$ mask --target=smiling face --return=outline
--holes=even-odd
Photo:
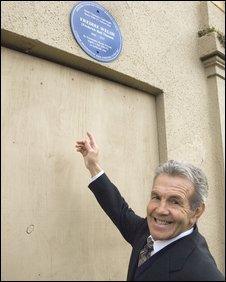
[[[147,207],[147,219],[149,230],[154,240],[167,240],[173,238],[177,236],[181,233],[191,228],[195,224],[197,220],[201,215],[204,210],[204,203],[195,210],[192,210],[190,206],[190,201],[195,191],[195,190],[191,182],[187,179],[183,177],[179,176],[172,176],[165,174],[161,174],[155,179],[151,193],[151,197],[149,203]]]

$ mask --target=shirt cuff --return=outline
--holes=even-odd
[[[90,184],[104,173],[104,172],[102,169],[99,173],[92,177],[89,184]]]

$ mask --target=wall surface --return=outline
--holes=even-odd
[[[121,189],[122,194],[140,215],[145,216],[145,205],[150,195],[150,185],[154,169],[159,161],[155,101],[155,97],[143,92],[75,70],[18,52],[3,48],[2,53],[3,99],[2,115],[3,153],[2,203],[3,243],[3,280],[33,281],[38,280],[120,280],[125,279],[131,249],[124,241],[120,234],[101,209],[87,186],[89,182],[89,176],[84,166],[82,158],[75,153],[75,141],[84,137],[87,129],[94,132],[101,150],[103,168]],[[106,257],[110,259],[106,264]]]
[[[212,253],[220,269],[224,272],[224,203],[224,112],[224,79],[223,75],[208,77],[203,63],[200,59],[200,46],[203,41],[198,36],[198,31],[210,26],[214,26],[224,34],[224,10],[219,8],[210,1],[98,1],[113,15],[119,25],[123,39],[123,50],[119,57],[111,63],[101,63],[94,60],[84,53],[75,41],[71,31],[69,19],[71,10],[77,2],[67,1],[1,1],[2,23],[2,44],[7,47],[69,66],[74,69],[97,75],[108,80],[112,80],[147,92],[142,94],[149,103],[147,107],[151,108],[150,117],[146,116],[149,112],[143,103],[140,107],[135,106],[130,122],[126,118],[129,114],[118,120],[118,127],[113,132],[111,127],[105,125],[105,131],[96,125],[102,123],[98,110],[98,123],[92,121],[92,117],[95,113],[91,110],[89,118],[84,114],[88,109],[92,109],[87,100],[82,100],[83,114],[79,114],[77,126],[81,137],[85,132],[84,125],[89,127],[99,138],[100,145],[104,145],[104,166],[111,174],[112,179],[123,188],[126,182],[128,172],[133,180],[134,167],[140,169],[139,176],[142,171],[140,164],[146,163],[150,175],[145,177],[144,198],[149,187],[149,178],[152,174],[154,165],[159,161],[163,161],[167,159],[175,159],[187,161],[201,167],[208,177],[210,189],[205,212],[199,223],[199,230],[205,235]],[[130,151],[126,144],[131,138],[124,137],[123,144],[119,143],[118,133],[125,137],[123,126],[130,127],[129,133],[134,132],[131,121],[136,121],[135,116],[139,118],[144,113],[141,123],[138,118],[137,127],[141,126],[141,131],[135,130],[134,141],[130,148],[134,148],[141,138],[150,144],[144,147],[143,158],[139,158],[139,151],[133,154],[133,160],[125,164],[129,158],[121,159],[125,152],[131,156]],[[143,187],[138,180],[133,190],[134,195],[127,193],[126,198],[129,203],[134,203],[137,212],[143,212],[141,200],[145,199],[140,196],[141,191],[135,187]],[[63,156],[71,145],[71,140],[76,136],[71,122],[66,132],[71,132],[70,138],[62,138],[61,143]],[[113,89],[114,95],[119,95],[117,99],[123,104],[124,85]],[[109,161],[113,150],[121,150],[113,161]],[[77,277],[84,273],[82,269],[78,269],[72,273]],[[217,54],[224,60],[224,52],[223,47]],[[7,55],[4,65],[5,69],[10,59],[11,55]],[[108,108],[111,113],[116,111],[109,102]],[[65,117],[63,113],[59,123],[72,117]],[[87,175],[86,180],[80,180],[80,186],[86,186]],[[156,143],[156,136],[150,137],[158,131],[158,147]],[[53,141],[49,141],[49,151],[54,147]],[[57,87],[61,87],[60,76],[56,81]],[[157,126],[152,114],[156,110]],[[62,280],[64,276],[58,273],[55,277]],[[153,95],[157,95],[155,106],[153,106]],[[98,278],[101,271],[97,267],[95,271]],[[127,96],[135,91],[128,88]],[[129,251],[125,245],[125,255],[129,255]],[[107,136],[111,136],[111,143],[108,142]],[[122,268],[126,267],[125,259],[122,264]],[[65,254],[71,250],[69,244]],[[64,89],[67,89],[64,75]],[[97,102],[102,103],[103,95]],[[136,101],[131,100],[131,108]],[[122,244],[120,236],[116,239]],[[152,129],[153,123],[158,129]],[[124,169],[118,169],[123,163]],[[104,92],[96,90],[96,94]],[[56,126],[53,118],[52,125]],[[216,44],[220,43],[216,37]],[[6,74],[3,79],[7,81]],[[149,130],[146,134],[144,128]],[[126,100],[123,105],[128,105]]]

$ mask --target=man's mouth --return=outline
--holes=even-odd
[[[159,225],[168,225],[174,222],[160,219],[154,217],[155,222]]]

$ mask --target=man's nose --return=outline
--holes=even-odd
[[[164,215],[168,215],[169,213],[169,211],[167,203],[164,201],[160,201],[156,211],[160,214]]]

